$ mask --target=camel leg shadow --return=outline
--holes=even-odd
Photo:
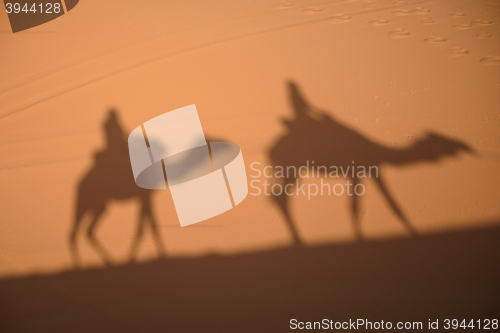
[[[291,215],[289,197],[286,193],[285,189],[289,187],[293,190],[294,185],[295,187],[296,178],[286,178],[283,184],[283,192],[279,195],[273,195],[274,200],[284,217],[292,236],[295,247],[304,245],[299,236],[293,219]],[[392,210],[403,224],[411,236],[417,236],[418,232],[413,226],[402,210],[393,198],[381,177],[374,178],[377,185]],[[363,241],[363,236],[361,231],[360,206],[360,197],[354,190],[351,199],[350,208],[355,236],[358,241]],[[360,183],[359,179],[352,179],[353,185],[353,189]]]
[[[352,179],[353,183],[353,193],[351,199],[351,208],[350,206],[351,211],[353,227],[356,239],[359,241],[363,240],[360,223],[360,210],[359,212],[360,199],[355,190],[356,186],[356,185],[360,183],[358,179],[354,178]]]
[[[129,262],[135,262],[137,253],[138,253],[141,241],[143,237],[145,228],[147,223],[148,223],[152,231],[152,235],[155,242],[158,251],[159,257],[164,258],[166,257],[166,252],[160,235],[158,229],[155,216],[154,215],[151,207],[150,198],[148,197],[141,200],[141,208],[139,214],[139,219],[136,233],[130,249],[129,256]]]
[[[93,216],[91,221],[86,231],[86,235],[89,242],[94,249],[99,255],[107,266],[112,266],[113,262],[110,255],[106,250],[100,241],[96,238],[95,232],[101,217],[104,212],[104,208],[100,208],[93,211]],[[81,229],[81,225],[83,220],[83,214],[79,216],[78,215],[70,233],[70,250],[74,267],[78,269],[81,267],[81,261],[78,250],[77,245],[77,238],[79,229]]]
[[[384,197],[389,204],[392,210],[403,224],[409,233],[413,236],[417,236],[418,234],[417,230],[413,226],[402,210],[393,198],[383,180],[381,176],[379,177],[375,177],[374,179]]]
[[[290,231],[292,235],[293,241],[294,246],[302,246],[303,244],[299,236],[290,212],[290,206],[289,197],[286,193],[286,189],[289,187],[293,189],[295,185],[296,178],[285,178],[283,186],[283,190],[280,195],[274,195],[273,198],[283,215]]]
[[[87,232],[87,237],[90,243],[96,251],[100,256],[107,266],[112,266],[113,263],[111,257],[102,244],[97,238],[95,232],[101,217],[104,212],[104,208],[96,211],[94,216],[88,227]]]
[[[78,252],[77,239],[78,232],[80,228],[82,219],[80,217],[76,219],[72,229],[70,233],[70,237],[69,241],[70,247],[70,252],[74,268],[80,268],[81,266],[81,262],[80,257]]]

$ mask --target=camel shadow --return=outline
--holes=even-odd
[[[293,189],[299,185],[301,175],[295,171],[305,166],[317,175],[324,177],[339,178],[347,178],[353,189],[367,179],[373,180],[392,211],[398,218],[410,234],[416,235],[417,231],[390,192],[381,171],[386,165],[401,166],[422,162],[435,163],[445,157],[453,157],[462,152],[475,153],[468,145],[460,141],[447,138],[432,131],[417,139],[409,147],[394,148],[377,144],[359,132],[343,124],[328,113],[318,109],[308,103],[295,83],[288,81],[288,86],[294,117],[282,120],[288,131],[276,140],[267,153],[275,170],[280,167],[284,170],[283,177],[276,179],[284,191],[270,196],[282,213],[291,232],[295,244],[300,246],[301,242],[290,209],[290,196],[286,193],[293,193]],[[359,216],[361,195],[355,190],[350,193],[350,213],[355,234],[358,240],[362,239]]]
[[[105,213],[114,201],[136,200],[140,205],[137,227],[128,256],[130,262],[134,261],[147,227],[151,230],[159,257],[166,257],[166,251],[158,229],[157,222],[151,203],[154,190],[142,188],[135,183],[129,155],[127,135],[120,122],[118,112],[112,109],[108,113],[102,125],[106,143],[105,148],[95,153],[93,158],[94,162],[90,169],[83,175],[77,185],[76,204],[73,223],[69,235],[69,247],[74,267],[80,267],[81,259],[78,250],[78,235],[83,233],[93,248],[107,265],[112,265],[113,261],[110,255],[96,235],[96,231]],[[200,153],[200,149],[207,149],[207,147],[199,147],[172,157],[177,161],[169,164],[169,175],[168,182],[173,184],[183,180],[186,176],[201,175],[199,167],[206,172],[212,171],[209,155]],[[148,140],[147,143],[148,147],[155,147],[155,151],[160,153],[165,150],[160,143]],[[206,141],[223,141],[206,137]],[[153,180],[165,182],[165,178]],[[151,182],[152,188],[158,188]]]
[[[127,137],[119,119],[117,111],[110,109],[103,124],[103,131],[105,135],[106,145],[104,149],[94,153],[94,163],[80,180],[77,187],[76,205],[74,219],[69,238],[69,245],[74,265],[79,267],[80,261],[77,243],[78,235],[81,231],[85,234],[89,242],[106,264],[112,265],[111,256],[96,236],[96,230],[101,221],[104,214],[113,201],[135,200],[140,203],[138,222],[135,234],[129,254],[129,260],[133,260],[143,237],[146,226],[150,227],[159,255],[165,257],[165,250],[158,230],[156,218],[151,205],[152,190],[141,188],[135,184],[129,158]],[[87,215],[90,222],[84,227],[85,218]]]

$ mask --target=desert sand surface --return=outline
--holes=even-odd
[[[344,319],[366,316],[426,321],[446,314],[478,319],[494,314],[499,304],[500,174],[500,2],[491,0],[396,1],[390,0],[338,1],[152,1],[84,0],[65,15],[37,27],[13,34],[6,14],[0,15],[0,328],[10,331],[136,332],[204,330],[202,322],[221,331],[289,330],[288,321],[294,316],[313,321],[337,314]],[[151,192],[151,206],[158,232],[147,227],[136,251],[131,252],[141,211],[139,197],[104,202],[106,209],[91,235],[99,241],[106,255],[87,239],[86,226],[78,230],[76,247],[82,262],[76,268],[70,249],[70,234],[75,222],[80,183],[96,165],[98,157],[106,154],[104,176],[112,181],[96,182],[86,196],[97,197],[109,186],[132,181],[127,151],[109,144],[159,114],[195,103],[206,137],[240,145],[249,181],[266,179],[255,172],[277,161],[315,160],[317,164],[335,165],[335,161],[361,160],[378,165],[383,186],[370,179],[354,210],[351,196],[292,196],[287,201],[288,222],[273,196],[255,195],[255,189],[235,208],[217,217],[181,229],[169,190]],[[342,179],[322,179],[331,185],[346,182]],[[321,178],[305,179],[304,184],[320,184]],[[189,316],[201,318],[197,323],[189,322]]]

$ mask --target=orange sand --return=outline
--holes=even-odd
[[[380,0],[315,2],[310,0],[238,2],[225,0],[189,2],[183,1],[107,1],[85,0],[66,15],[41,26],[12,35],[5,13],[0,16],[0,277],[56,272],[72,268],[67,239],[73,220],[77,182],[93,164],[93,155],[105,145],[103,126],[109,108],[116,109],[126,133],[151,117],[187,105],[196,104],[205,134],[239,144],[250,176],[252,162],[269,165],[268,149],[287,131],[281,119],[294,117],[287,82],[293,79],[308,102],[383,147],[406,147],[429,131],[466,143],[478,154],[461,154],[435,162],[383,167],[386,184],[421,236],[497,226],[500,215],[500,130],[500,28],[500,7],[496,1],[394,1]],[[211,254],[233,255],[286,247],[292,243],[290,231],[276,206],[269,197],[249,195],[243,203],[227,213],[187,228],[180,228],[168,190],[156,192],[153,200],[159,228],[169,258],[196,257]],[[296,228],[305,246],[356,241],[348,208],[348,197],[324,197],[291,199]],[[110,205],[96,233],[117,264],[125,262],[135,229],[138,204],[129,200]],[[368,183],[361,205],[361,229],[365,240],[383,240],[410,236],[372,183]],[[99,267],[104,264],[81,234],[80,249],[86,267]],[[138,256],[141,262],[157,257],[155,245],[148,229]]]

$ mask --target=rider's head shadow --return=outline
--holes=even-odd
[[[120,121],[118,111],[112,108],[108,112],[106,117],[103,123],[103,128],[106,140],[106,150],[123,149],[127,147],[127,142],[126,135]]]
[[[308,102],[299,88],[295,83],[289,81],[287,85],[293,116],[282,120],[287,130],[286,134],[278,138],[269,150],[269,158],[274,167],[280,167],[298,170],[302,166],[312,165],[314,160],[316,168],[315,173],[325,177],[332,177],[332,167],[336,168],[341,177],[345,177],[354,187],[368,179],[373,180],[380,190],[386,202],[410,234],[415,235],[417,231],[398,204],[390,192],[380,169],[387,165],[402,166],[421,162],[436,163],[440,161],[445,157],[453,157],[462,152],[474,153],[472,149],[465,143],[459,140],[455,140],[433,132],[429,132],[408,146],[395,148],[382,145],[368,138],[360,132],[344,124],[329,113],[318,109]],[[275,180],[284,189],[289,189],[270,197],[277,204],[289,227],[295,244],[302,244],[296,228],[295,221],[292,217],[290,204],[291,196],[286,193],[293,193],[300,181],[300,174],[292,172],[286,172],[283,177]],[[361,195],[354,193],[350,197],[349,210],[351,214],[354,231],[357,238],[362,239],[359,216]],[[368,177],[359,177],[358,171],[362,168],[375,171]],[[349,168],[356,167],[356,173],[351,173]],[[317,169],[319,165],[326,167]]]

